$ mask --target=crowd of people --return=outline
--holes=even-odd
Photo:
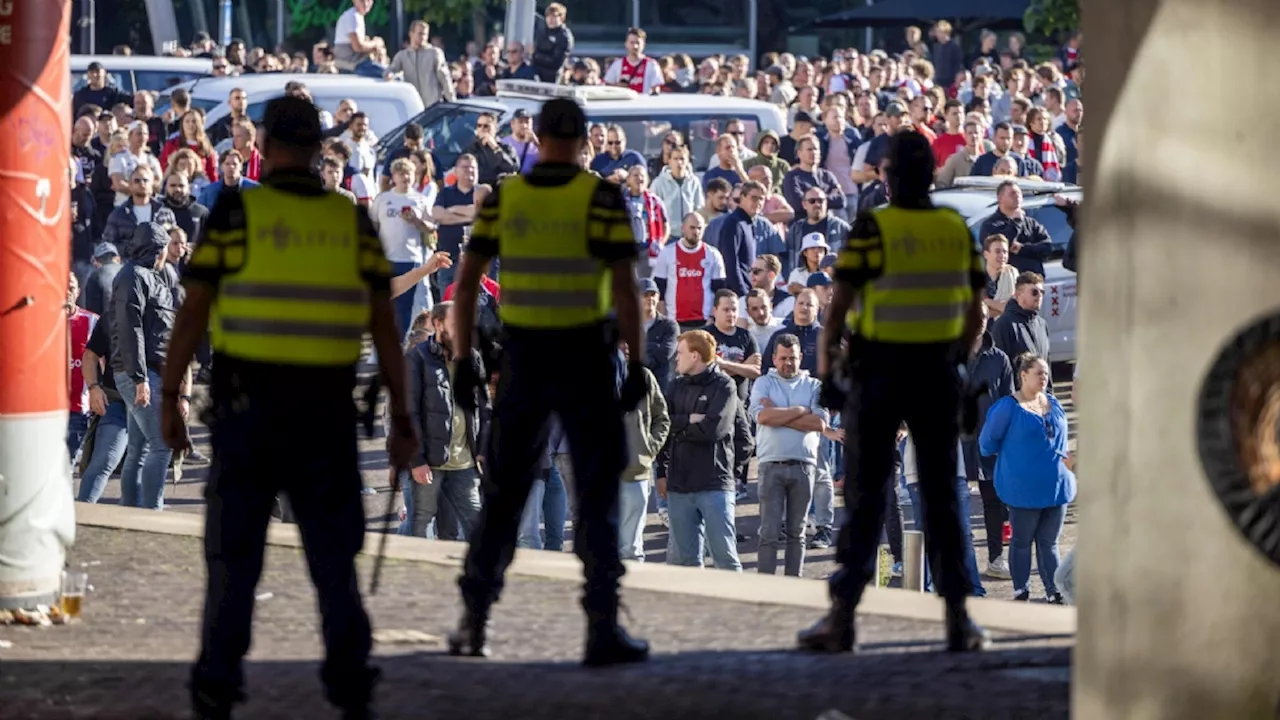
[[[1013,580],[1018,599],[1028,600],[1032,541],[1049,602],[1064,601],[1054,579],[1065,507],[1075,496],[1066,421],[1048,372],[1050,340],[1041,311],[1050,234],[1023,210],[1018,178],[1076,181],[1080,162],[1083,67],[1078,33],[1051,60],[1035,64],[1024,58],[1022,36],[985,33],[966,56],[948,23],[906,31],[900,52],[837,50],[827,58],[768,52],[754,70],[748,56],[646,57],[644,30],[632,28],[626,38],[626,56],[601,63],[575,56],[565,7],[552,2],[530,48],[498,37],[450,62],[425,21],[414,21],[404,47],[390,57],[386,41],[366,36],[363,21],[374,0],[353,0],[332,41],[313,46],[311,58],[233,44],[219,49],[203,34],[184,53],[214,57],[215,75],[287,71],[353,72],[415,84],[426,103],[495,92],[498,78],[627,86],[640,92],[729,94],[776,103],[787,117],[787,135],[761,132],[748,143],[746,122],[729,120],[716,141],[714,158],[693,158],[689,140],[672,130],[655,158],[630,149],[622,126],[594,125],[581,166],[621,185],[636,237],[648,259],[642,290],[649,397],[627,420],[633,460],[621,479],[619,547],[624,558],[643,560],[649,507],[666,527],[666,562],[741,571],[739,546],[759,543],[759,572],[801,575],[806,551],[833,545],[844,469],[841,414],[823,408],[816,373],[819,334],[832,299],[832,266],[856,216],[888,198],[881,160],[892,135],[912,130],[931,140],[940,188],[966,175],[1008,176],[997,190],[999,208],[979,231],[986,267],[988,329],[969,353],[966,393],[977,399],[977,430],[963,438],[955,492],[964,509],[973,482],[981,491],[986,534],[985,563],[968,547],[975,592],[982,595],[980,575]],[[162,440],[154,402],[187,258],[217,197],[255,184],[264,172],[243,90],[230,92],[230,115],[211,128],[186,91],[174,91],[167,114],[155,116],[155,97],[144,90],[123,98],[96,63],[74,100],[72,274],[68,308],[74,362],[68,449],[78,462],[80,501],[97,502],[114,470],[122,468],[121,503],[162,510],[167,469],[201,457],[173,458]],[[480,512],[489,416],[455,407],[450,387],[453,272],[479,207],[507,175],[529,172],[538,161],[538,141],[528,112],[513,113],[510,136],[499,137],[499,117],[480,115],[473,144],[449,168],[438,168],[421,126],[406,127],[403,148],[379,159],[367,116],[350,100],[323,117],[329,137],[315,168],[327,188],[368,209],[395,273],[396,313],[410,366],[411,408],[422,448],[405,479],[401,534],[466,540]],[[565,434],[552,426],[520,531],[521,546],[562,550],[573,511],[573,476]],[[886,533],[899,573],[904,504],[921,520],[910,431],[904,428]],[[479,326],[486,363],[501,350],[501,266],[494,265],[483,279]],[[735,504],[751,498],[749,467],[754,458],[761,522],[757,538],[738,529]],[[183,393],[207,379],[210,354],[205,347]],[[293,81],[281,92],[309,98],[305,83]],[[620,382],[630,348],[621,347],[618,362]],[[1076,206],[1059,198],[1073,225]]]

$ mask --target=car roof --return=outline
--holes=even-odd
[[[278,92],[282,93],[287,83],[295,81],[302,83],[312,90],[323,88],[328,95],[335,88],[348,88],[352,91],[367,94],[370,88],[388,88],[372,94],[398,95],[403,87],[413,91],[413,86],[407,83],[391,82],[352,75],[289,73],[265,73],[230,77],[204,78],[187,82],[167,89],[166,94],[180,87],[187,89],[193,97],[225,99],[233,88],[242,88],[250,96]]]
[[[954,209],[970,223],[979,218],[984,218],[993,212],[997,202],[995,189],[986,187],[954,187],[935,190],[931,193],[931,198],[935,205]],[[1024,197],[1024,205],[1033,207],[1052,202],[1053,195],[1060,194],[1079,199],[1083,194],[1083,190],[1080,186],[1062,183],[1039,183],[1040,187],[1033,186],[1038,181],[1021,181],[1018,186],[1023,187]]]
[[[99,61],[108,71],[137,70],[162,70],[199,73],[208,74],[212,72],[212,60],[208,58],[183,58],[163,56],[152,56],[136,55],[132,56],[112,55],[72,55],[70,59],[71,72],[85,72],[90,63]]]
[[[581,103],[588,114],[626,115],[630,111],[637,115],[647,115],[666,112],[701,111],[738,114],[753,118],[766,113],[781,113],[775,105],[766,102],[735,97],[685,93],[668,93],[644,96],[623,88],[577,88],[526,81],[503,81],[498,81],[498,96],[460,98],[457,103],[507,113],[522,108],[535,113],[545,101],[555,97],[573,97]]]

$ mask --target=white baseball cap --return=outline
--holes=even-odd
[[[803,252],[812,248],[821,248],[829,252],[829,248],[824,234],[817,232],[813,232],[804,236],[802,239],[801,251]]]

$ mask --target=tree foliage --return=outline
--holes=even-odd
[[[1040,34],[1059,40],[1063,39],[1070,33],[1080,29],[1080,0],[1033,0],[1024,15],[1024,26],[1028,32]]]
[[[497,0],[404,0],[404,5],[406,16],[414,18],[422,18],[433,24],[448,25],[456,24],[470,20],[475,11],[482,10],[488,6],[502,4]]]

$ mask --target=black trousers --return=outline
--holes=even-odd
[[[858,350],[860,361],[853,372],[854,386],[844,417],[846,432],[846,478],[844,487],[847,519],[837,542],[837,559],[843,568],[831,578],[833,595],[856,605],[868,583],[874,579],[876,554],[888,502],[885,494],[892,490],[886,479],[893,476],[895,437],[901,421],[906,422],[916,445],[921,490],[927,515],[925,524],[932,539],[928,544],[929,557],[939,594],[954,602],[961,602],[971,592],[965,570],[959,510],[954,487],[957,465],[959,378],[949,359],[951,346],[866,343]]]
[[[575,477],[576,508],[574,549],[584,565],[585,585],[583,604],[589,613],[616,610],[618,582],[624,572],[618,553],[617,506],[620,475],[626,464],[626,442],[621,410],[616,397],[616,345],[607,337],[603,327],[562,330],[534,330],[508,328],[491,429],[491,466],[485,488],[485,501],[469,548],[460,585],[464,601],[472,609],[484,611],[501,596],[505,572],[513,558],[521,515],[547,441],[547,420],[551,413],[557,413],[569,441]]]
[[[255,589],[263,569],[266,532],[277,493],[284,492],[300,530],[311,577],[317,591],[326,655],[320,674],[329,700],[339,707],[359,706],[369,699],[377,673],[367,665],[371,646],[371,627],[359,593],[354,558],[363,545],[365,526],[351,393],[332,393],[328,402],[248,392],[237,396],[218,387],[222,381],[216,373],[212,430],[213,465],[206,491],[207,502],[205,549],[208,577],[203,617],[201,652],[192,673],[192,694],[226,701],[238,698],[243,684],[242,659],[250,648]],[[312,391],[305,386],[292,389],[294,394]]]
[[[1009,518],[1008,509],[997,494],[994,483],[995,456],[981,457],[981,465],[985,479],[978,483],[983,505],[984,522],[989,563],[1002,556],[1004,548],[1002,539],[1003,525]]]

